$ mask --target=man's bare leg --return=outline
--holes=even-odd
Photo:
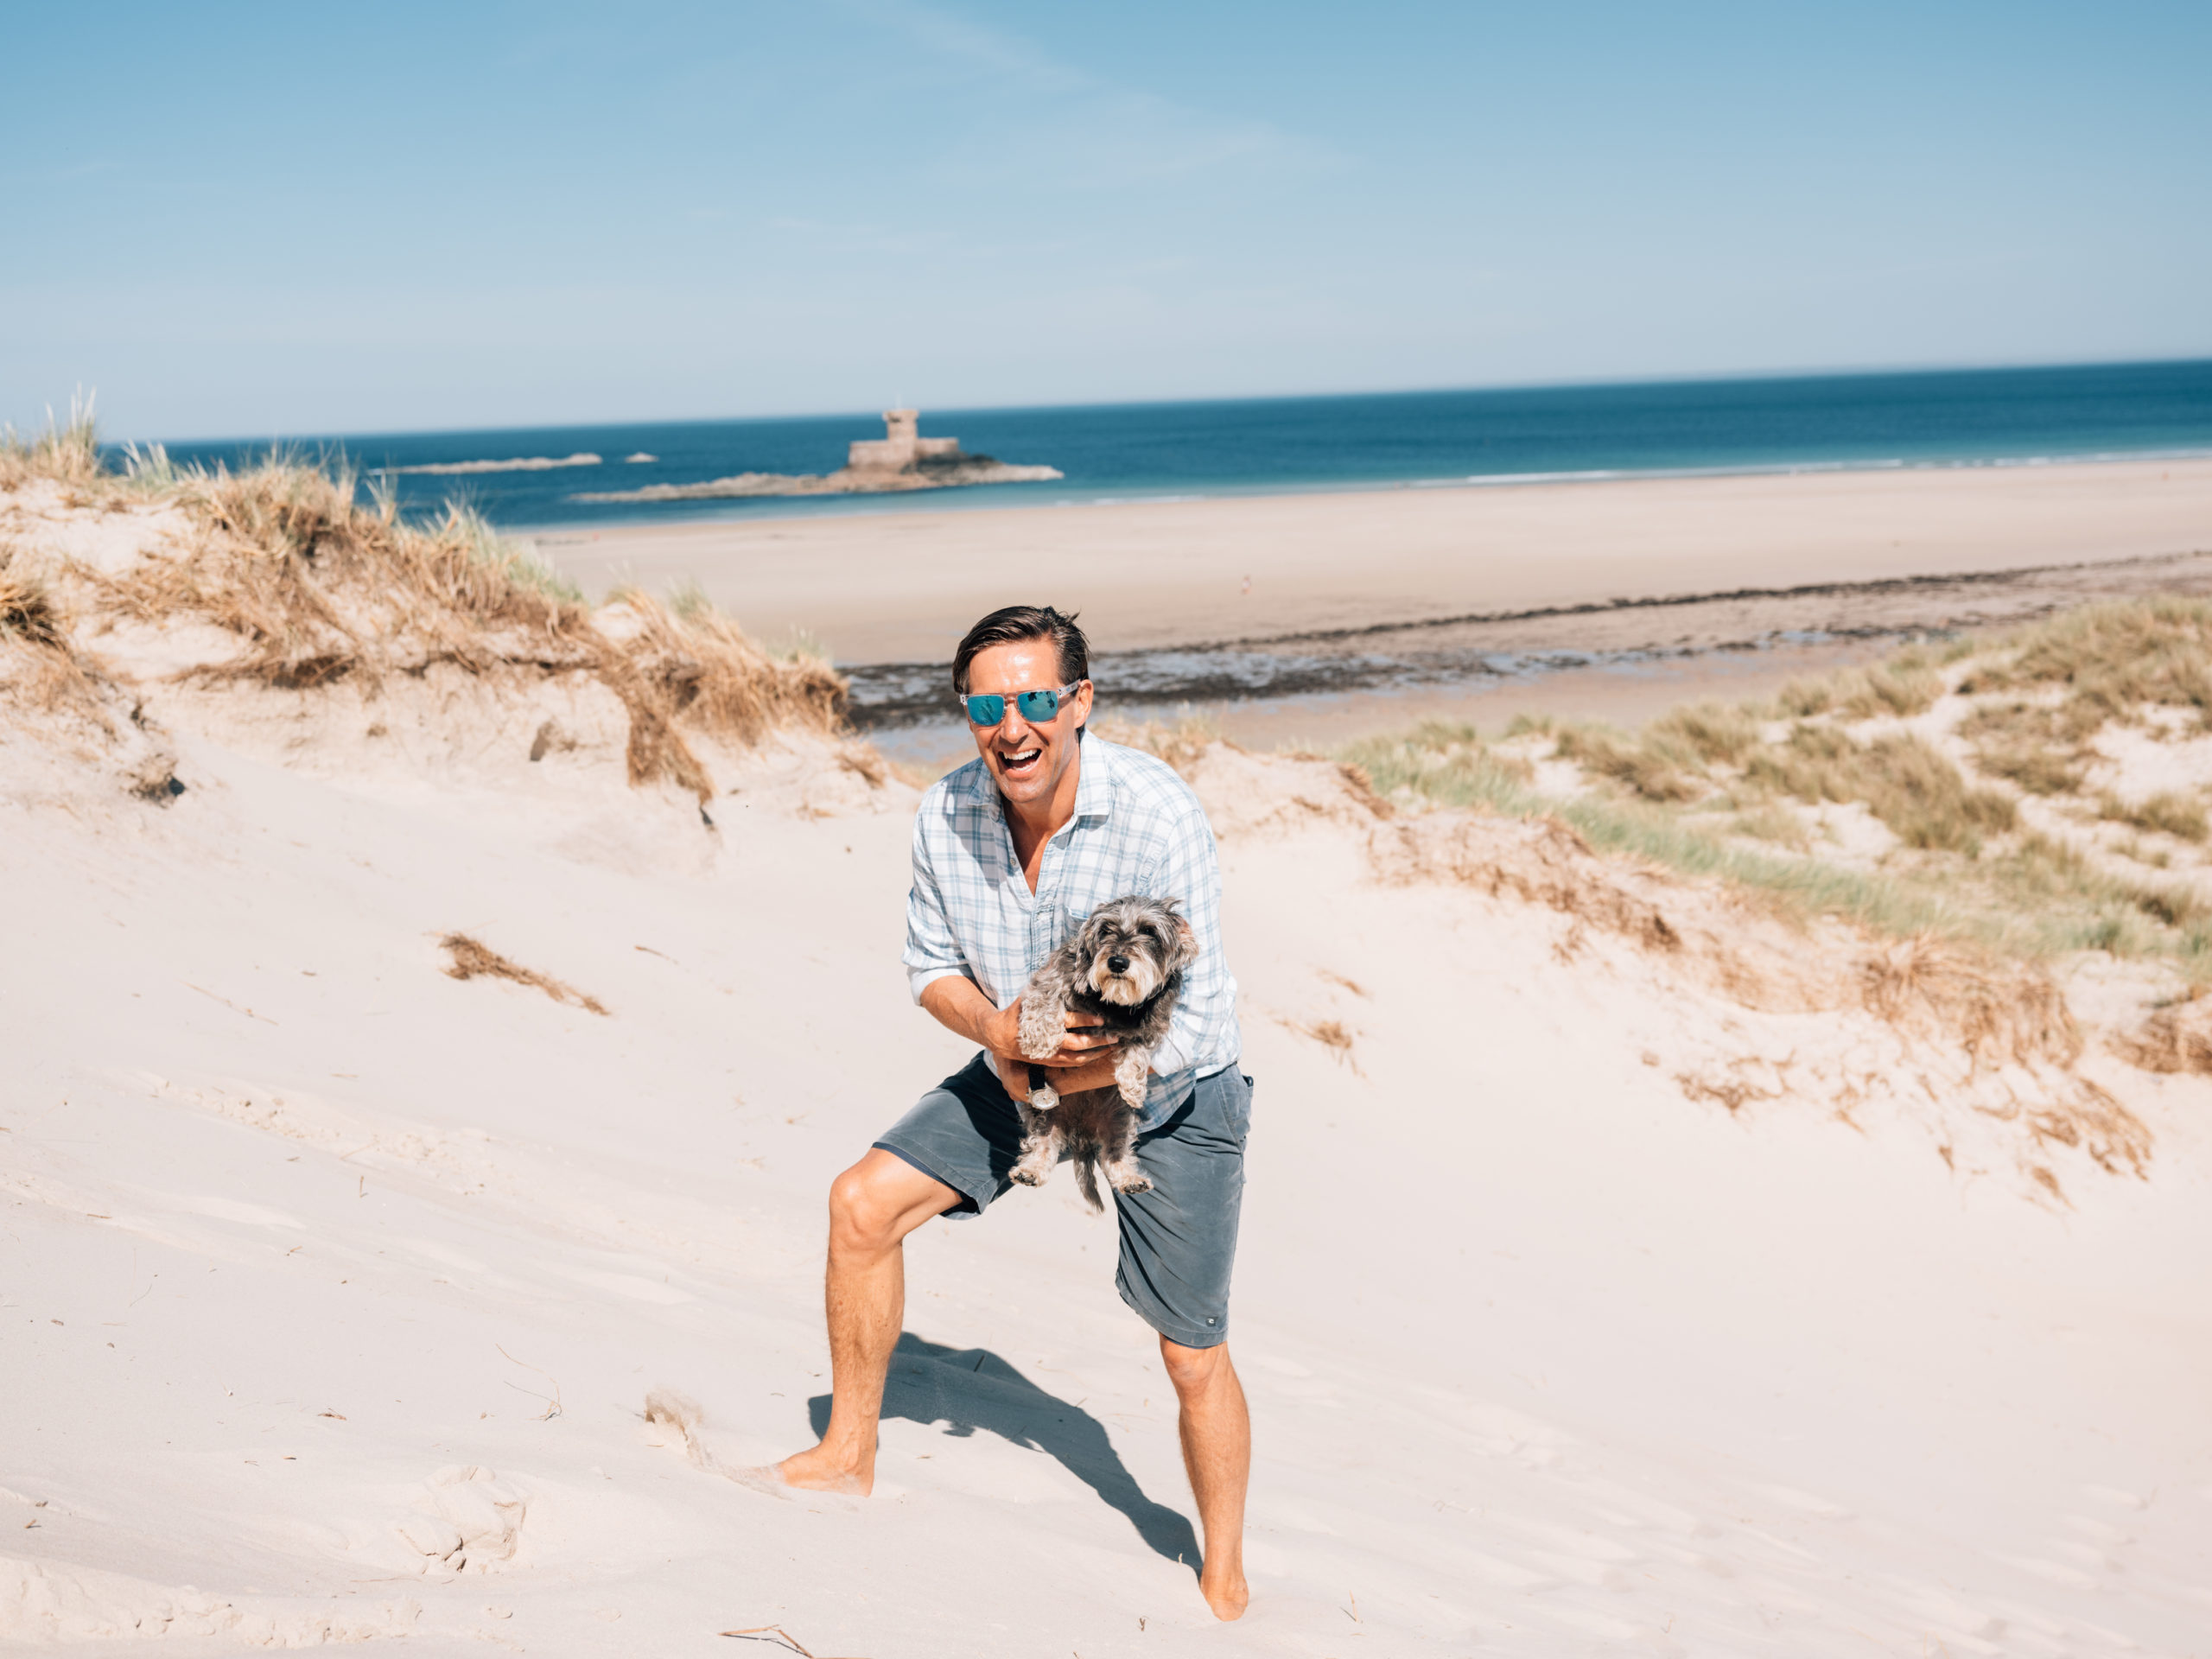
[[[818,1446],[785,1459],[776,1470],[785,1483],[794,1487],[867,1494],[872,1491],[880,1414],[889,1361],[902,1326],[904,1298],[903,1237],[959,1201],[958,1192],[881,1148],[871,1148],[861,1160],[837,1177],[831,1186],[825,1302],[832,1368],[832,1409],[828,1427]]]
[[[1180,1404],[1179,1427],[1185,1462],[1199,1512],[1205,1550],[1199,1586],[1213,1611],[1223,1620],[1236,1619],[1246,1611],[1249,1595],[1242,1562],[1242,1536],[1250,1461],[1249,1420],[1245,1398],[1225,1344],[1199,1350],[1184,1346],[1162,1337],[1160,1349]]]

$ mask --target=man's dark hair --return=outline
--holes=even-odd
[[[976,623],[959,643],[951,667],[955,693],[965,696],[970,664],[977,652],[995,645],[1050,639],[1055,646],[1060,683],[1071,683],[1089,677],[1087,639],[1073,615],[1062,613],[1052,607],[1012,606],[994,612]]]

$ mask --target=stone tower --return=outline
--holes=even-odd
[[[851,470],[906,471],[921,465],[953,461],[961,458],[960,445],[956,438],[922,438],[918,434],[918,411],[911,408],[884,411],[887,436],[880,440],[855,442],[849,445],[848,466]]]

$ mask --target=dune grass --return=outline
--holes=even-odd
[[[1909,646],[1880,664],[1792,680],[1774,698],[1779,713],[1796,718],[1830,714],[1848,720],[1863,720],[1885,715],[1908,718],[1928,711],[1942,694],[1946,687],[1938,666],[1942,655],[1924,645]]]
[[[1335,757],[1359,768],[1385,798],[1564,820],[1597,846],[1764,892],[1800,912],[1841,915],[1885,934],[1954,937],[2027,959],[2088,949],[2171,961],[2193,980],[2212,979],[2212,899],[2186,873],[2134,873],[2069,839],[2026,829],[2018,800],[2002,784],[2063,804],[2084,822],[2116,821],[2188,846],[2212,837],[2204,802],[2170,790],[2136,802],[2082,794],[2096,734],[2110,722],[2144,722],[2148,707],[2185,711],[2200,726],[2212,709],[2212,603],[2163,598],[2090,607],[1995,639],[1911,647],[1876,665],[1791,683],[1771,700],[1703,703],[1669,712],[1634,734],[1602,726],[1519,718],[1508,736],[1548,735],[1555,758],[1573,762],[1590,786],[1564,794],[1541,794],[1520,753],[1496,753],[1472,727],[1431,721],[1407,734],[1344,745]],[[1859,804],[1894,834],[1899,849],[1872,866],[1820,856],[1796,805]],[[1956,728],[1974,751],[1977,779],[1900,721],[1929,712],[1947,692],[1946,671],[1976,702]],[[2170,867],[2172,855],[2135,847],[2135,857]]]
[[[2202,804],[2173,791],[2164,790],[2137,802],[2127,802],[2107,791],[2098,796],[2098,816],[2107,821],[2124,823],[2139,830],[2169,835],[2184,842],[2202,843],[2212,834],[2212,823]]]
[[[715,785],[686,734],[750,747],[780,728],[842,734],[847,693],[842,678],[817,654],[765,652],[700,595],[681,595],[673,607],[632,591],[598,612],[527,543],[503,537],[470,508],[455,503],[428,522],[403,518],[390,492],[364,491],[341,455],[313,461],[279,451],[241,468],[176,467],[160,448],[124,452],[120,473],[104,468],[88,399],[38,439],[0,444],[0,488],[39,478],[175,503],[194,527],[188,543],[174,556],[147,556],[119,575],[75,569],[69,578],[89,594],[88,621],[208,622],[239,640],[235,655],[186,671],[186,677],[302,691],[349,683],[368,696],[440,667],[507,682],[575,675],[594,678],[614,693],[629,714],[628,772],[633,785],[666,780],[707,800]],[[53,626],[44,592],[18,580],[0,590],[1,626],[19,630]]]
[[[2212,727],[2212,601],[2181,596],[2088,604],[2010,638],[2006,647],[1978,658],[1958,689],[1967,694],[2012,691],[2060,691],[2069,730],[2093,732],[2105,722],[2131,722],[2147,707],[2187,709],[2202,727]]]
[[[1898,936],[1961,931],[1941,898],[1885,877],[1814,860],[1789,858],[1742,847],[1647,800],[1590,794],[1560,797],[1536,791],[1525,763],[1491,754],[1473,727],[1432,721],[1402,737],[1359,740],[1336,751],[1334,758],[1359,768],[1384,798],[1404,793],[1439,805],[1489,810],[1519,817],[1554,817],[1573,826],[1595,847],[1648,860],[1688,874],[1715,877],[1768,893],[1803,913],[1839,913]]]
[[[77,649],[67,614],[50,584],[30,569],[18,549],[0,543],[0,695],[43,712],[67,711],[112,736],[121,712],[113,697],[115,689],[102,665]]]
[[[2012,830],[2018,819],[2012,798],[1991,788],[1970,786],[1955,765],[1921,738],[1908,733],[1889,733],[1862,742],[1836,727],[1800,723],[1779,743],[1762,746],[1743,757],[1743,782],[1750,791],[1786,796],[1805,803],[1863,804],[1910,849],[1977,854],[1986,836]]]
[[[1210,746],[1223,737],[1218,722],[1208,716],[1192,713],[1186,706],[1174,721],[1154,720],[1136,722],[1113,714],[1092,718],[1087,729],[1109,741],[1143,750],[1166,761],[1179,772],[1188,776],[1196,762]]]
[[[19,568],[16,550],[0,545],[0,638],[51,649],[62,644],[63,626],[46,583]]]
[[[2009,795],[1969,783],[1951,761],[1916,734],[1893,729],[1860,737],[1849,723],[1924,713],[1942,692],[1942,680],[1917,647],[1883,664],[1843,671],[1827,679],[1796,679],[1770,701],[1731,704],[1707,701],[1669,712],[1632,734],[1600,724],[1519,718],[1510,734],[1541,730],[1552,737],[1555,754],[1642,801],[1668,807],[1708,804],[1753,811],[1783,798],[1805,803],[1862,804],[1910,849],[1975,853],[1986,837],[2013,830],[2018,812]]]
[[[11,426],[0,427],[0,489],[14,489],[30,482],[42,480],[73,486],[93,486],[106,478],[99,448],[93,398],[86,393],[73,397],[66,420],[49,413],[43,430],[26,439]]]

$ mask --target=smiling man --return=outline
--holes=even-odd
[[[1158,760],[1085,733],[1093,698],[1085,639],[1073,620],[1049,607],[1010,607],[971,627],[954,657],[953,682],[980,754],[929,790],[917,816],[905,963],[920,1006],[982,1052],[928,1093],[832,1185],[826,1302],[833,1370],[833,1409],[821,1443],[779,1465],[789,1485],[867,1493],[872,1487],[885,1374],[904,1319],[903,1237],[932,1217],[976,1217],[1008,1190],[1022,1135],[1014,1092],[1027,1097],[1028,1064],[1017,1046],[1018,997],[1031,976],[1097,906],[1129,893],[1180,901],[1197,944],[1166,1041],[1156,1048],[1135,1154],[1152,1190],[1115,1196],[1121,1237],[1117,1290],[1154,1331],[1179,1401],[1180,1440],[1205,1535],[1200,1589],[1217,1617],[1236,1618],[1249,1599],[1240,1550],[1250,1446],[1246,1402],[1226,1347],[1228,1294],[1236,1244],[1251,1085],[1239,1068],[1235,994],[1219,938],[1220,883],[1213,836],[1199,803],[1179,775]],[[1061,1094],[1112,1085],[1115,1047],[1094,1015],[1071,1012],[1062,1049],[1047,1062]]]

